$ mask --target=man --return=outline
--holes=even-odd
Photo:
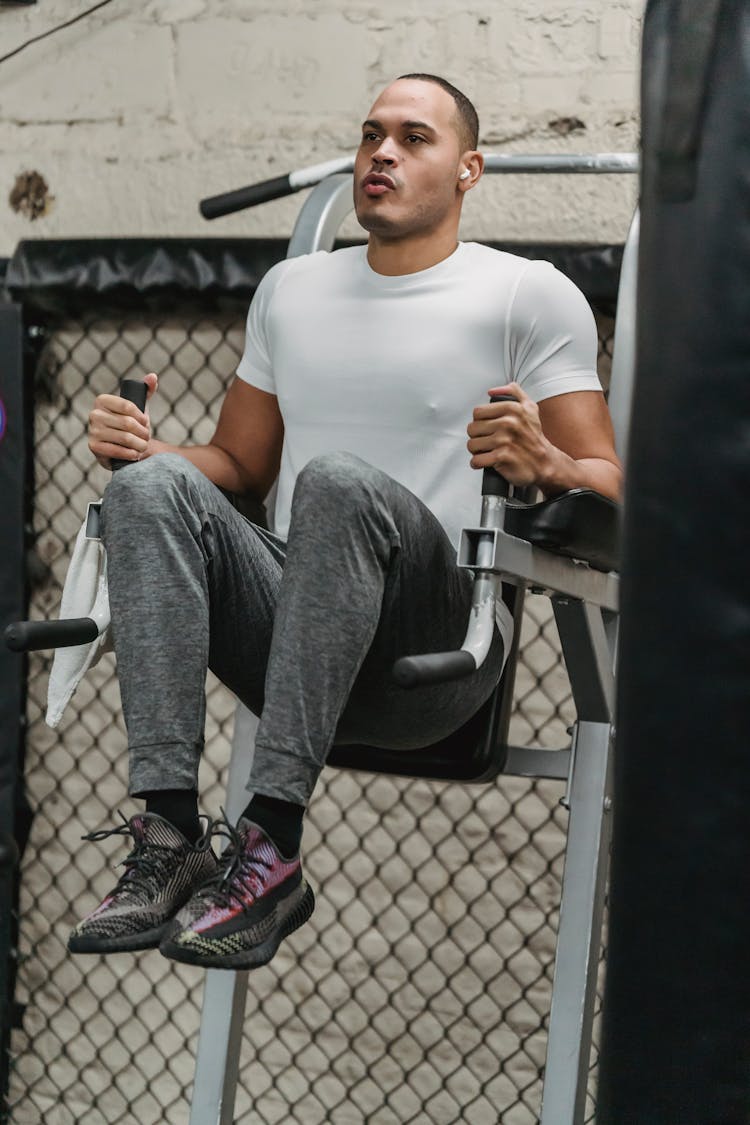
[[[455,565],[458,531],[478,518],[481,469],[494,466],[515,484],[537,483],[548,496],[581,485],[616,498],[621,479],[608,413],[595,372],[596,335],[590,310],[579,291],[546,263],[534,263],[456,239],[462,203],[483,174],[476,113],[464,95],[439,77],[412,74],[394,81],[376,100],[364,125],[353,178],[357,218],[370,235],[367,246],[288,260],[275,266],[262,281],[248,313],[246,351],[224,402],[215,435],[208,446],[173,448],[153,438],[147,416],[117,396],[99,395],[90,418],[90,448],[105,466],[114,457],[140,463],[117,472],[106,492],[101,522],[108,555],[113,629],[129,743],[131,793],[146,799],[146,812],[115,830],[135,839],[121,880],[100,906],[73,931],[69,948],[83,953],[158,946],[169,957],[209,966],[246,969],[270,960],[281,939],[308,919],[315,901],[299,864],[303,812],[334,740],[401,748],[425,746],[463,724],[489,696],[499,677],[513,628],[503,605],[489,657],[474,675],[458,683],[404,690],[392,682],[391,665],[399,655],[460,647],[468,618],[472,579]],[[237,826],[222,825],[231,845],[217,862],[198,820],[197,771],[202,744],[207,666],[260,718],[247,807]],[[278,474],[274,535],[243,520],[218,489],[264,498]],[[518,401],[488,404],[488,392],[508,390]]]

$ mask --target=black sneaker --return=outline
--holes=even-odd
[[[218,864],[210,845],[212,824],[195,845],[191,845],[181,832],[165,819],[152,812],[136,815],[117,828],[87,834],[83,839],[97,842],[113,835],[131,835],[135,845],[121,865],[126,869],[114,888],[93,912],[76,925],[69,938],[68,949],[74,953],[104,953],[157,948],[178,909],[185,904],[201,883],[216,873]]]
[[[220,861],[220,869],[177,914],[159,950],[169,958],[206,967],[230,969],[252,969],[269,962],[276,952],[281,941],[308,920],[314,910],[314,893],[302,875],[299,856],[283,858],[259,826],[243,818],[235,829],[226,821],[217,822],[219,832],[229,837],[230,842]]]

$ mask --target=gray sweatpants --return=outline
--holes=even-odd
[[[161,454],[117,471],[106,491],[102,511],[103,538],[107,549],[113,633],[130,754],[130,792],[195,787],[204,735],[206,673],[208,666],[260,719],[249,789],[306,806],[333,741],[398,748],[423,747],[462,725],[491,693],[502,666],[502,642],[497,631],[488,659],[473,676],[453,683],[402,689],[391,681],[392,662],[400,655],[460,648],[467,624],[471,594],[471,576],[456,566],[454,549],[438,521],[415,496],[384,473],[348,453],[317,456],[300,472],[295,489],[288,543],[247,521],[202,473],[178,454]]]

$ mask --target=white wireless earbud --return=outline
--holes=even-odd
[[[467,168],[458,176],[459,180],[463,181],[470,177],[471,173]]]

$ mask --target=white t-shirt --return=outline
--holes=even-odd
[[[593,315],[582,293],[548,262],[532,261],[471,242],[459,244],[453,255],[429,269],[402,276],[384,276],[370,269],[364,246],[291,258],[277,264],[263,277],[248,312],[245,350],[236,374],[246,382],[277,396],[285,428],[274,520],[275,533],[286,539],[296,475],[313,456],[345,450],[388,473],[418,496],[439,520],[456,547],[462,526],[477,526],[480,514],[482,472],[470,468],[466,432],[474,406],[488,402],[488,389],[515,380],[536,401],[571,391],[602,390],[596,373],[597,337]]]

